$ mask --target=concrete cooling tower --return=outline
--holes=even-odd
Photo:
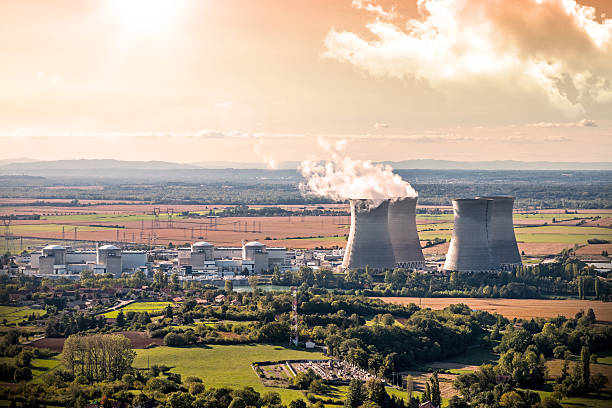
[[[412,269],[423,268],[425,265],[425,261],[422,251],[416,225],[416,210],[417,198],[408,197],[395,199],[389,203],[388,218],[389,233],[394,255],[395,263],[397,267]]]
[[[351,224],[349,236],[344,256],[342,267],[350,269],[364,268],[368,266],[372,268],[382,269],[395,267],[395,260],[390,238],[388,224],[388,216],[389,200],[385,200],[376,207],[372,200],[362,199],[350,199],[351,211]]]
[[[452,271],[490,271],[498,268],[489,240],[488,225],[490,224],[493,200],[485,199],[456,199],[452,201],[454,214],[454,226],[451,240],[443,270]]]
[[[478,198],[490,200],[489,206],[491,215],[488,227],[488,236],[493,255],[498,263],[502,268],[509,269],[513,266],[522,264],[515,236],[513,224],[513,209],[514,197],[502,197],[494,196],[492,197],[476,197]]]

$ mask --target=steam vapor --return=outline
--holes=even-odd
[[[340,141],[334,144],[319,138],[319,145],[332,156],[331,161],[323,162],[315,159],[303,161],[300,166],[301,173],[305,180],[300,185],[301,193],[327,197],[335,200],[358,199],[367,199],[372,201],[371,208],[375,208],[385,199],[394,198],[417,197],[417,193],[412,186],[398,175],[393,173],[391,166],[371,163],[371,161],[354,160],[347,156],[345,152],[346,141]]]

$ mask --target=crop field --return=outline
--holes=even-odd
[[[304,398],[300,391],[280,388],[264,387],[250,365],[254,362],[263,361],[275,361],[293,359],[324,359],[323,353],[289,349],[284,347],[271,345],[214,345],[201,347],[159,347],[148,349],[137,350],[137,356],[134,362],[134,367],[143,368],[155,364],[161,364],[173,367],[172,372],[180,373],[183,377],[190,376],[199,376],[207,387],[220,387],[225,386],[237,388],[250,386],[259,392],[276,391],[280,393],[284,403],[288,403],[292,398]]]
[[[6,320],[6,324],[19,323],[25,319],[33,313],[36,315],[42,316],[46,314],[46,311],[43,309],[34,309],[26,307],[0,306],[0,322]]]
[[[116,318],[119,310],[123,310],[124,313],[131,312],[159,312],[165,309],[168,305],[172,306],[174,304],[171,302],[158,301],[160,302],[137,302],[131,303],[119,309],[108,312],[104,314],[105,317],[110,318]]]
[[[407,297],[379,297],[386,302],[405,305],[413,303],[424,308],[442,309],[452,304],[464,303],[474,310],[481,310],[493,313],[498,313],[508,318],[529,318],[543,317],[550,318],[558,316],[572,317],[581,310],[587,311],[590,307],[594,310],[596,317],[599,321],[612,322],[612,304],[600,301],[578,300],[520,299],[493,299],[471,298],[429,298]]]
[[[226,217],[207,218],[208,213],[221,214],[226,206],[212,205],[182,205],[157,207],[153,205],[137,203],[105,204],[92,201],[90,205],[79,207],[26,206],[12,207],[0,207],[0,214],[40,214],[41,220],[13,220],[10,227],[10,233],[13,239],[9,241],[9,249],[14,252],[33,247],[39,247],[53,241],[86,245],[90,242],[113,242],[150,245],[172,243],[176,245],[202,240],[207,240],[219,246],[239,246],[243,240],[258,240],[270,246],[305,249],[343,247],[346,243],[350,220],[350,216]],[[519,249],[527,255],[539,256],[558,253],[563,249],[578,245],[580,254],[600,254],[604,249],[612,253],[612,244],[588,244],[586,240],[593,239],[612,241],[612,212],[608,210],[581,210],[576,213],[566,214],[564,210],[546,210],[535,212],[515,212],[514,219]],[[453,214],[417,214],[417,224],[422,245],[435,238],[447,239],[447,243],[425,248],[425,255],[442,255],[446,253],[453,229]],[[346,204],[329,204],[321,206],[281,206],[286,209],[321,208],[348,211]],[[199,218],[184,217],[179,214],[184,211],[200,214]],[[7,205],[18,201],[3,199],[0,203]],[[6,243],[3,239],[0,243],[0,251],[6,250]],[[154,208],[159,208],[159,216],[154,215]],[[451,207],[438,207],[448,212]]]

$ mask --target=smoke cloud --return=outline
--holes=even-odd
[[[331,160],[326,162],[315,160],[306,160],[301,163],[300,168],[301,173],[305,180],[299,186],[303,194],[311,194],[330,198],[335,200],[358,199],[364,199],[373,200],[372,207],[377,207],[383,199],[392,198],[414,197],[418,195],[412,186],[398,175],[393,173],[391,166],[373,163],[369,160],[365,161],[352,159],[345,154],[346,141],[342,140],[333,144],[319,138],[319,145],[327,152],[331,154]],[[379,204],[374,204],[377,200]]]

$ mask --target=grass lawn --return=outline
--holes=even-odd
[[[606,395],[601,395],[597,396],[593,395],[589,398],[583,397],[566,397],[558,401],[565,407],[570,407],[593,408],[609,408],[611,404],[610,394]],[[553,393],[549,391],[535,390],[531,390],[539,393],[541,400]]]
[[[220,387],[225,386],[235,388],[250,386],[261,393],[268,391],[278,391],[285,404],[293,399],[300,398],[305,399],[300,391],[278,388],[264,387],[251,367],[251,363],[259,361],[275,361],[291,359],[320,359],[325,358],[323,353],[289,349],[281,346],[267,345],[214,345],[202,347],[160,347],[136,350],[137,354],[133,367],[144,368],[148,365],[161,364],[173,367],[172,372],[180,373],[183,377],[190,376],[199,376],[207,387]]]
[[[0,322],[6,319],[7,324],[16,323],[20,323],[33,313],[40,316],[44,316],[47,312],[43,309],[34,309],[26,307],[0,306]]]
[[[110,318],[116,318],[119,310],[123,310],[124,314],[130,311],[137,312],[158,312],[163,310],[169,305],[173,306],[173,302],[167,302],[162,301],[158,302],[137,302],[131,303],[118,310],[111,311],[104,314],[105,317]]]

